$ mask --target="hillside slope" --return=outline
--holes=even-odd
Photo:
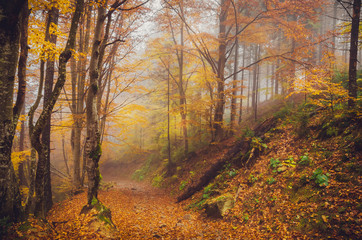
[[[279,119],[278,125],[267,133],[263,140],[256,138],[258,143],[250,147],[249,152],[255,149],[261,150],[261,154],[254,158],[251,165],[239,167],[243,155],[229,160],[219,172],[216,178],[200,191],[183,203],[187,208],[198,209],[212,217],[219,217],[233,226],[236,238],[239,232],[243,236],[254,236],[258,239],[275,238],[317,238],[358,239],[362,237],[361,227],[362,223],[362,183],[361,174],[362,170],[361,151],[361,120],[356,117],[352,118],[342,114],[332,116],[316,112],[307,114],[300,109],[293,112],[284,109],[276,115]],[[200,178],[198,173],[203,171],[199,162],[188,163],[187,172],[182,173],[178,181],[172,185],[172,190],[175,195],[182,195],[186,188],[195,181],[195,177]],[[225,152],[230,147],[230,143],[217,146]],[[244,138],[255,138],[251,132],[244,134]],[[205,158],[201,155],[199,161],[205,162]]]

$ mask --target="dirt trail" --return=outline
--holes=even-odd
[[[185,211],[181,205],[176,203],[174,199],[160,190],[140,183],[129,181],[121,181],[116,183],[115,189],[100,194],[101,201],[112,210],[112,218],[120,232],[122,239],[203,239],[207,238],[212,239],[221,239],[223,234],[219,231],[215,231],[202,216],[195,212],[189,211]]]
[[[123,180],[115,182],[114,187],[107,191],[100,191],[99,198],[112,212],[112,219],[120,233],[120,239],[230,239],[227,232],[232,231],[232,227],[221,221],[217,221],[206,219],[197,212],[184,210],[185,207],[175,202],[177,201],[161,190],[136,182]],[[82,193],[65,202],[60,203],[52,210],[48,219],[52,222],[62,222],[75,218],[86,201],[86,194]],[[63,231],[74,231],[65,228]],[[60,216],[59,212],[64,212]]]

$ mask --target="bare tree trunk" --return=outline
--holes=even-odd
[[[348,94],[350,98],[349,99],[348,104],[350,108],[355,107],[357,98],[357,67],[358,45],[359,29],[361,2],[361,0],[354,0],[353,3],[352,28],[351,26],[350,52],[349,67],[349,77]]]
[[[259,99],[260,95],[259,91],[260,85],[260,66],[261,65],[257,64],[256,69],[256,80],[255,85],[256,83],[255,92],[255,99],[254,116],[254,120],[257,121],[257,119],[258,105],[260,101]],[[260,45],[258,44],[256,48],[256,62],[260,57]]]
[[[269,94],[269,85],[270,75],[269,77],[270,71],[270,65],[268,62],[266,67],[267,69],[266,76],[265,80],[266,78],[266,95],[265,93],[266,97],[266,101],[268,100]]]
[[[81,138],[82,116],[82,108],[81,111],[78,107],[79,105],[79,101],[83,101],[83,99],[79,99],[79,94],[78,96],[80,86],[78,84],[78,79],[82,76],[78,76],[78,74],[81,75],[81,73],[77,73],[77,65],[73,56],[70,60],[71,72],[72,94],[72,98],[71,109],[74,123],[72,127],[71,138],[71,145],[73,157],[73,183],[76,189],[81,186],[80,161],[81,156],[80,152],[81,144]],[[83,40],[79,37],[79,42]],[[79,50],[82,52],[82,49]]]
[[[15,75],[18,61],[19,51],[19,40],[21,33],[19,27],[19,20],[21,12],[24,8],[28,8],[27,0],[15,0],[13,1],[0,1],[0,8],[1,15],[0,22],[0,73],[0,100],[1,104],[0,109],[0,216],[3,218],[7,217],[11,220],[16,220],[22,217],[21,202],[19,188],[16,178],[15,173],[11,159],[11,151],[16,127],[20,113],[24,103],[25,91],[25,79],[19,79],[19,88],[17,100],[13,109],[13,95],[15,80]]]
[[[85,86],[85,82],[87,69],[86,70],[87,62],[87,56],[82,56],[80,63],[80,75],[78,79],[77,98],[78,99],[77,106],[77,116],[78,121],[76,122],[76,126],[74,146],[77,152],[74,153],[73,158],[81,160],[81,135],[83,127],[84,119],[83,115],[84,113]],[[92,5],[89,3],[87,11],[86,31],[84,37],[84,45],[82,49],[83,54],[88,54],[91,23]],[[85,158],[83,158],[81,178],[80,181],[80,186],[83,186],[86,173],[86,162]]]
[[[170,75],[168,72],[167,85],[167,131],[168,149],[168,175],[171,175],[174,170],[174,166],[173,162],[171,158],[171,147],[170,130]]]
[[[335,1],[333,7],[333,29],[331,30],[336,31],[337,19],[338,3],[338,1]],[[336,48],[337,43],[336,40],[336,36],[334,33],[332,38],[333,46],[333,51],[335,55],[336,53],[336,49],[337,47]]]
[[[19,185],[22,186],[29,186],[29,183],[27,177],[27,170],[26,168],[27,164],[27,160],[20,163],[18,169],[19,181]],[[19,140],[19,150],[20,152],[25,151],[25,122],[23,119],[21,122],[21,126]],[[25,115],[25,103],[24,105],[21,114],[24,115]]]
[[[320,15],[320,21],[319,34],[321,37],[324,33],[325,31],[324,27],[325,29],[325,19],[324,15]],[[317,64],[321,64],[320,63],[323,57],[323,46],[322,44],[318,44],[317,60]]]
[[[279,57],[277,58],[276,69],[275,86],[274,93],[275,91],[275,95],[278,95],[279,93],[279,83],[281,79],[280,78],[281,74],[280,73],[281,61]],[[281,47],[282,33],[280,29],[279,29],[278,33],[278,37],[277,44],[278,53],[280,53]]]
[[[239,44],[238,37],[236,37],[235,40],[235,46],[234,65],[234,72],[233,81],[232,88],[233,86],[232,93],[231,103],[230,122],[230,127],[231,133],[234,129],[236,114],[236,101],[237,87],[237,83],[239,59]],[[239,30],[238,26],[237,28],[236,26],[236,32],[240,31]]]
[[[20,27],[20,34],[21,32],[20,41],[20,53],[18,71],[18,79],[23,85],[18,87],[21,87],[25,93],[26,85],[26,66],[28,55],[28,23],[30,11],[28,8],[28,4],[26,1],[26,6],[22,9]],[[20,164],[19,169],[19,175],[20,185],[30,186],[26,175],[26,171],[27,161],[25,161]],[[19,151],[25,151],[25,122],[23,119],[21,122],[20,140]],[[25,103],[22,107],[21,112],[22,115],[25,115]],[[24,97],[24,104],[25,102],[25,95]]]
[[[25,215],[27,216],[30,212],[33,207],[35,187],[36,165],[37,156],[36,155],[37,153],[31,142],[31,154],[30,158],[29,175],[30,182],[29,186],[29,190],[25,205]],[[37,97],[33,105],[30,109],[28,114],[29,118],[28,122],[29,128],[29,136],[31,137],[33,134],[34,126],[33,122],[34,116],[34,114],[40,103],[42,96],[43,87],[44,81],[44,73],[45,63],[42,59],[40,62],[40,76],[38,90]]]
[[[252,74],[250,68],[248,71],[248,86],[247,103],[247,113],[249,113],[250,105],[251,89],[252,91],[251,84],[252,86],[251,75]],[[253,48],[251,44],[250,46],[249,55],[249,60],[251,63],[252,56],[252,52]]]
[[[243,70],[242,73],[240,84],[240,101],[239,114],[239,118],[238,122],[240,126],[242,120],[242,116],[243,110],[242,111],[243,105],[243,95],[244,85],[244,80],[245,70]],[[246,47],[244,43],[243,48],[243,61],[242,66],[244,69],[245,65],[245,57]]]
[[[272,66],[271,81],[271,99],[275,98],[274,97],[275,81],[275,65],[273,61]]]
[[[183,130],[184,146],[184,151],[185,157],[187,156],[188,152],[188,140],[187,119],[187,109],[186,94],[186,90],[184,86],[184,80],[183,76],[184,68],[184,25],[183,21],[181,21],[180,32],[180,41],[181,47],[180,51],[179,64],[179,86],[180,99],[181,113],[181,121]],[[182,16],[184,16],[183,1],[183,0],[180,3],[180,8]]]
[[[38,215],[38,213],[44,213],[48,212],[51,208],[53,204],[52,199],[51,183],[50,168],[50,145],[51,115],[51,111],[42,130],[41,136],[42,136],[41,141],[43,145],[41,153],[39,152],[39,156],[36,174],[35,185],[35,191],[36,195],[35,204],[35,216],[42,216],[42,214]],[[54,59],[48,59],[47,62],[45,78],[44,87],[44,102],[43,106],[46,107],[49,103],[51,99],[52,95],[53,84],[54,78]],[[57,36],[50,34],[49,29],[52,24],[58,25],[59,10],[54,7],[48,13],[47,27],[46,32],[46,40],[55,45],[57,40]]]
[[[112,74],[114,66],[114,56],[112,56],[112,58],[110,62],[110,66],[108,70],[108,72],[106,76],[106,82],[107,86],[106,97],[103,110],[103,115],[100,120],[100,129],[101,139],[101,143],[103,142],[105,130],[106,128],[107,116],[109,105],[109,98],[111,90],[111,82]]]
[[[225,104],[225,95],[224,90],[225,86],[224,80],[225,82],[224,75],[226,59],[226,22],[228,14],[228,10],[230,5],[230,0],[221,0],[221,12],[219,18],[219,42],[218,57],[219,55],[217,70],[218,68],[217,79],[218,79],[217,86],[217,96],[214,117],[215,140],[218,141],[223,138],[223,116]]]
[[[256,122],[256,114],[257,108],[256,110],[257,100],[257,77],[258,67],[259,66],[255,65],[253,71],[253,81],[252,96],[252,107],[254,115],[255,120]],[[258,51],[258,46],[256,45],[254,45],[254,57],[255,61],[257,61]]]

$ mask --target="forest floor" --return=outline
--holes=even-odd
[[[161,190],[142,183],[132,181],[122,180],[118,182],[113,182],[113,188],[106,191],[100,191],[99,196],[100,201],[112,211],[112,219],[117,228],[117,233],[110,235],[106,232],[89,227],[92,220],[90,216],[80,214],[82,208],[86,202],[86,193],[82,193],[55,205],[50,212],[45,223],[33,219],[19,227],[9,238],[20,239],[129,239],[233,239],[231,232],[235,230],[232,225],[220,221],[207,218],[196,211],[185,211],[183,205],[174,201],[176,200],[162,190]],[[252,236],[247,239],[253,238]]]
[[[152,187],[145,182],[134,182],[115,175],[108,176],[99,193],[99,199],[112,213],[112,219],[117,231],[107,232],[101,227],[92,227],[93,216],[80,214],[82,208],[86,202],[86,192],[76,195],[56,204],[49,213],[46,222],[32,219],[24,223],[20,223],[10,228],[11,235],[4,239],[362,239],[362,184],[361,119],[351,121],[348,117],[342,115],[329,119],[319,113],[307,119],[302,115],[296,119],[294,115],[285,113],[280,118],[277,126],[269,131],[262,141],[258,139],[256,147],[263,149],[250,166],[238,167],[237,163],[243,156],[232,159],[221,168],[218,175],[206,186],[187,200],[176,204],[176,198],[190,185],[200,177],[206,166],[223,157],[225,153],[234,143],[238,136],[199,151],[191,162],[186,160],[179,168],[180,172],[169,178],[163,178],[162,172],[150,172],[150,180],[160,188]],[[226,196],[231,196],[234,200],[233,208],[228,209],[222,218],[206,217],[205,206],[214,200],[219,200]]]

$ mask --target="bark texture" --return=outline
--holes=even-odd
[[[11,159],[11,150],[15,133],[15,129],[21,109],[23,105],[25,93],[25,88],[18,92],[19,97],[13,109],[13,92],[15,80],[15,75],[18,61],[19,51],[19,43],[20,33],[19,22],[21,10],[27,6],[27,0],[16,0],[12,1],[2,0],[0,2],[0,91],[0,215],[2,218],[7,217],[11,220],[17,220],[22,216],[19,188]]]
[[[217,70],[218,68],[217,79],[218,77],[217,90],[217,95],[215,111],[214,116],[214,122],[215,140],[218,141],[223,138],[223,118],[225,103],[225,94],[224,90],[225,86],[225,82],[224,75],[226,59],[226,22],[228,14],[228,10],[230,5],[230,0],[221,0],[221,12],[219,18],[219,42],[218,57],[219,55]]]
[[[350,99],[349,99],[348,103],[349,107],[353,107],[356,105],[357,93],[357,66],[358,58],[357,60],[358,52],[358,42],[359,30],[360,18],[361,0],[354,0],[353,5],[352,25],[351,30],[350,50],[349,71],[349,86],[348,91]]]
[[[36,196],[35,207],[35,212],[36,216],[38,213],[47,212],[51,209],[53,203],[52,200],[51,182],[50,171],[50,148],[51,112],[50,112],[41,133],[42,139],[41,138],[42,145],[41,152],[38,151],[39,156],[38,163],[36,172],[35,187]],[[47,106],[51,100],[52,94],[54,75],[54,59],[50,58],[47,62],[45,73],[44,96],[44,107],[48,107]],[[59,10],[53,7],[48,14],[47,27],[45,40],[53,44],[56,44],[57,39],[56,35],[52,35],[49,33],[50,25],[54,24],[57,25],[58,21],[59,14]]]
[[[84,158],[87,165],[88,187],[88,205],[91,205],[93,199],[98,199],[98,190],[100,181],[99,162],[101,154],[100,134],[99,129],[97,105],[98,83],[99,71],[98,64],[100,53],[101,39],[101,35],[106,17],[105,10],[105,4],[98,7],[98,13],[96,25],[94,32],[94,38],[92,47],[92,51],[89,70],[90,77],[90,81],[86,103],[86,123],[87,133],[84,154]]]

